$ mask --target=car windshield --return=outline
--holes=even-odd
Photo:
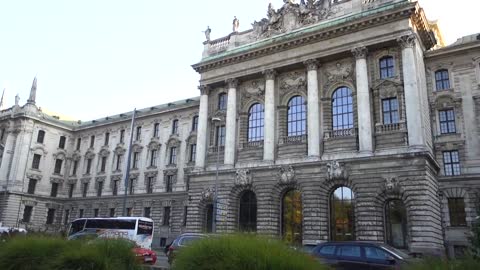
[[[382,245],[381,244],[382,248],[383,248],[397,256],[401,258],[402,259],[407,259],[411,257],[406,253],[405,252],[390,246]]]
[[[178,245],[182,246],[186,246],[197,240],[204,238],[205,237],[199,236],[188,236],[181,238],[178,244]]]

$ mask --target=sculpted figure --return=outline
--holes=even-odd
[[[204,31],[205,35],[207,41],[210,41],[210,38],[211,30],[209,26],[206,27],[208,28]]]
[[[281,167],[278,173],[279,181],[280,184],[288,184],[293,182],[294,180],[295,182],[295,171],[293,167],[291,166],[283,166],[285,167]]]
[[[239,21],[236,16],[234,16],[233,25],[233,32],[238,32],[239,28]]]
[[[342,163],[342,165],[337,161],[333,161],[328,164],[327,165],[327,176],[328,180],[332,181],[333,180],[344,180],[348,179],[348,173],[344,165]]]
[[[247,169],[240,169],[236,171],[235,185],[240,186],[248,186],[252,184],[252,176],[249,170]]]

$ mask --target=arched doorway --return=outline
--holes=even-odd
[[[240,198],[239,221],[239,230],[245,232],[255,232],[257,223],[257,202],[255,193],[251,191],[245,191]]]
[[[407,248],[407,222],[406,209],[404,203],[400,200],[388,200],[385,206],[386,228],[386,234],[387,244],[388,244],[396,248],[405,249]]]
[[[350,241],[354,240],[354,193],[350,188],[342,186],[337,188],[330,196],[330,223],[331,241]]]
[[[204,231],[207,233],[212,233],[213,231],[213,203],[208,203],[205,208],[204,225]]]
[[[289,244],[297,245],[301,245],[303,240],[303,215],[301,195],[299,191],[291,189],[285,193],[282,199],[282,236],[285,242]]]

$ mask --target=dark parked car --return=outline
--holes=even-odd
[[[168,247],[166,254],[167,255],[169,264],[172,264],[175,257],[175,254],[182,248],[189,245],[193,242],[207,237],[208,236],[204,234],[192,233],[186,233],[177,237]]]
[[[404,265],[412,262],[412,258],[407,254],[401,251],[387,245],[378,243],[362,242],[329,242],[320,244],[313,250],[312,255],[318,258],[322,262],[330,266],[335,269],[348,270],[396,270],[401,269]]]

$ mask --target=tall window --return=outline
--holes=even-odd
[[[34,194],[35,192],[37,181],[36,179],[29,179],[29,181],[27,193],[30,194]]]
[[[88,160],[87,158],[86,173],[86,174],[90,174],[91,170],[92,160],[90,157]]]
[[[224,93],[220,93],[218,96],[218,110],[226,110],[227,106],[227,95]]]
[[[449,76],[448,70],[444,69],[443,69],[435,72],[436,89],[437,91],[446,90],[450,89],[450,85]]]
[[[100,172],[104,173],[106,170],[107,157],[102,157],[101,160]]]
[[[134,194],[134,187],[135,179],[130,179],[129,182],[129,194],[132,195]]]
[[[52,224],[54,223],[55,215],[55,209],[48,209],[47,213],[47,217],[46,224]]]
[[[177,160],[177,147],[171,147],[170,149],[169,164],[172,165],[176,164]]]
[[[141,140],[141,136],[142,128],[143,127],[139,126],[136,128],[136,135],[135,139],[136,141],[140,141]]]
[[[174,135],[178,134],[178,125],[179,123],[177,119],[175,119],[174,121],[173,119],[172,126],[172,135]]]
[[[183,222],[183,223],[184,228],[187,224],[188,208],[188,206],[184,206]]]
[[[68,225],[69,221],[70,214],[70,210],[68,209],[65,210],[64,223],[62,224],[67,225]]]
[[[152,177],[148,177],[147,180],[147,193],[149,194],[153,193],[153,182],[154,178]]]
[[[442,134],[447,134],[456,133],[455,114],[453,109],[449,109],[447,110],[443,110],[439,111],[440,132]]]
[[[149,218],[150,218],[151,208],[152,207],[144,207],[144,215],[142,216]]]
[[[288,103],[288,121],[287,126],[288,132],[288,136],[300,136],[306,134],[306,124],[307,114],[305,101],[302,96],[293,96]]]
[[[74,187],[75,189],[75,184],[69,184],[68,197],[71,198],[73,197]]]
[[[157,165],[157,151],[158,150],[154,149],[152,151],[151,149],[150,156],[150,166],[152,167],[156,167]]]
[[[127,212],[126,210],[127,213],[128,218],[129,217],[133,215],[133,209],[131,207],[127,208]]]
[[[353,191],[349,188],[345,187],[339,187],[331,194],[330,201],[330,220],[331,236],[331,240],[336,241],[354,241],[354,195]]]
[[[59,148],[61,149],[65,149],[66,139],[66,137],[65,136],[61,136],[59,140]]]
[[[25,223],[29,223],[31,220],[32,213],[33,211],[33,207],[31,206],[25,206],[23,216],[23,222]]]
[[[226,131],[226,127],[223,125],[221,126],[217,126],[216,129],[216,146],[225,146]]]
[[[171,208],[169,207],[164,207],[164,211],[163,220],[162,226],[169,226],[170,224],[170,214]]]
[[[379,62],[380,66],[380,78],[383,79],[390,78],[395,76],[394,58],[391,56],[386,56],[382,58],[381,58]]]
[[[81,144],[81,138],[79,138],[77,139],[76,150],[80,150]]]
[[[291,190],[286,192],[282,200],[282,234],[284,241],[289,244],[298,245],[302,245],[303,235],[303,225],[302,227],[303,219],[301,193],[296,190]]]
[[[450,226],[466,226],[466,219],[465,206],[464,199],[462,198],[448,198],[448,204],[450,220]]]
[[[248,141],[251,142],[256,141],[260,141],[264,139],[264,107],[261,103],[256,103],[251,106],[249,110],[249,114],[248,119],[249,119],[248,126]]]
[[[88,183],[83,183],[82,197],[85,197],[83,198],[87,197],[88,187]]]
[[[95,137],[93,134],[90,138],[90,148],[94,148],[95,141]]]
[[[63,161],[62,159],[56,159],[55,163],[54,172],[56,174],[60,174],[61,172]]]
[[[37,143],[41,143],[42,144],[44,143],[45,135],[45,131],[41,130],[39,130],[37,136]]]
[[[125,137],[125,131],[124,129],[120,131],[120,136],[119,141],[120,143],[124,143]]]
[[[38,170],[40,166],[41,155],[37,154],[34,154],[32,164],[32,169],[36,169]]]
[[[191,144],[190,147],[190,149],[189,162],[195,162],[196,156],[196,144]]]
[[[333,130],[340,130],[349,129],[353,128],[353,122],[354,124],[353,115],[353,101],[352,94],[351,90],[347,87],[340,87],[333,93],[332,98],[332,116],[333,116],[332,120]]]
[[[109,217],[115,217],[115,208],[110,208],[109,211]]]
[[[407,249],[407,220],[406,209],[402,201],[398,200],[391,200],[386,203],[385,215],[386,217],[386,233],[387,243],[392,246],[398,248],[403,249]]]
[[[133,154],[133,158],[132,169],[138,169],[138,166],[140,154],[139,152],[134,152]]]
[[[113,196],[117,196],[118,195],[119,181],[120,180],[114,180],[113,183],[112,194]]]
[[[213,231],[213,204],[210,203],[206,205],[204,220],[204,231],[207,233],[212,233]]]
[[[51,191],[50,196],[53,197],[57,197],[59,184],[57,183],[52,183],[51,186]]]
[[[99,216],[99,209],[97,208],[95,209],[94,210],[94,216],[95,218]]]
[[[167,193],[168,193],[172,192],[173,188],[173,181],[175,176],[173,175],[167,175],[166,182],[166,186],[165,188]]]
[[[155,123],[154,125],[153,136],[154,138],[158,138],[159,136],[159,129],[160,125],[159,123]]]
[[[106,132],[108,133],[105,133],[104,144],[106,146],[108,146],[109,145],[110,133]]]
[[[383,123],[386,125],[391,124],[395,124],[399,122],[399,110],[398,101],[396,97],[395,98],[392,98],[382,99],[382,101]]]
[[[79,209],[79,218],[83,218],[84,214],[84,209]]]
[[[239,227],[240,231],[252,232],[256,232],[257,222],[257,202],[255,194],[251,191],[246,191],[240,198],[239,221]]]
[[[199,116],[198,118],[198,116],[194,116],[192,120],[192,127],[191,131],[193,132],[197,131],[198,127]]]
[[[77,173],[78,164],[78,160],[74,160],[73,162],[72,169],[72,176],[76,175]]]
[[[98,182],[97,185],[97,197],[101,197],[103,192],[103,190],[104,182]]]
[[[459,155],[458,151],[445,151],[443,152],[444,170],[444,174],[447,176],[458,176],[461,174],[460,165]]]
[[[119,154],[118,153],[116,160],[116,171],[120,171],[121,170],[121,166],[123,155]]]

